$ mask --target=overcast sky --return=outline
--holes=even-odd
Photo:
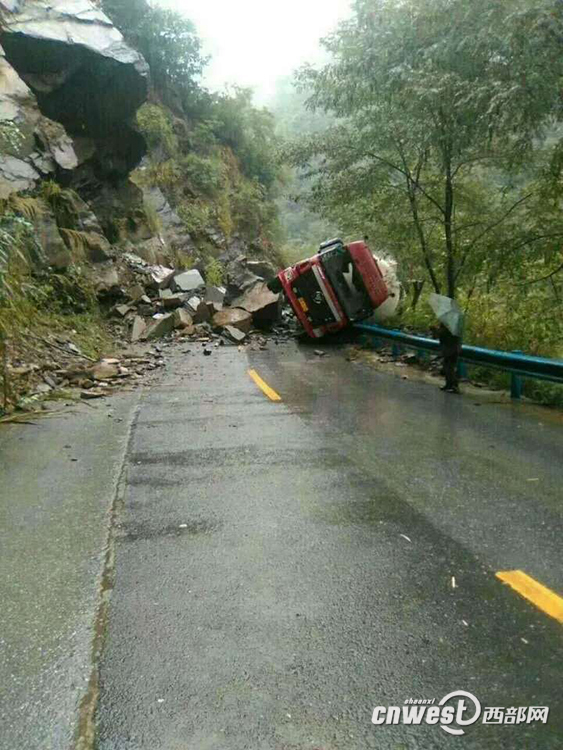
[[[265,104],[277,78],[289,74],[303,63],[318,56],[318,40],[332,30],[349,11],[350,0],[157,0],[161,5],[178,10],[195,22],[200,36],[205,43],[206,52],[213,57],[206,74],[205,83],[212,89],[222,88],[225,83],[234,83],[255,88],[257,101]]]

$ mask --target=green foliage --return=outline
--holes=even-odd
[[[138,172],[139,181],[143,184],[149,186],[157,186],[162,189],[165,193],[173,196],[182,179],[182,173],[180,163],[175,159],[168,159],[165,161],[152,163],[142,171]]]
[[[239,183],[232,197],[232,213],[235,224],[242,234],[249,239],[255,239],[260,236],[262,228],[270,224],[275,214],[275,207],[265,201],[264,188],[257,182],[252,183],[247,181]]]
[[[276,158],[277,144],[275,133],[275,122],[272,114],[266,109],[256,109],[252,104],[252,90],[235,87],[230,91],[217,97],[213,109],[214,132],[218,140],[232,149],[240,160],[242,171],[248,178],[256,180],[268,190],[272,187],[278,176],[279,169]]]
[[[87,233],[79,230],[64,228],[59,228],[60,235],[71,253],[74,262],[80,261],[84,261],[88,250],[91,246],[91,239]]]
[[[37,197],[29,196],[14,193],[4,199],[0,199],[0,216],[4,216],[8,214],[13,214],[21,216],[29,221],[33,221],[39,218],[45,209],[45,203]]]
[[[220,286],[223,284],[225,276],[225,270],[221,263],[213,257],[206,265],[204,270],[206,282],[208,285],[215,286]]]
[[[399,248],[400,260],[411,257],[414,272],[428,276],[435,290],[454,296],[458,287],[482,271],[491,248],[500,237],[499,229],[518,216],[512,227],[523,226],[522,216],[531,203],[530,186],[514,177],[523,170],[547,120],[561,108],[558,83],[563,72],[563,58],[553,65],[555,46],[551,27],[562,23],[550,14],[549,4],[532,4],[527,0],[492,4],[487,0],[407,0],[401,3],[382,0],[375,13],[371,0],[357,0],[352,20],[341,25],[325,44],[333,60],[321,70],[303,69],[299,83],[310,90],[310,106],[332,113],[335,123],[326,133],[305,138],[287,151],[291,163],[308,168],[318,176],[311,195],[312,204],[342,225],[372,227],[380,242]]]
[[[135,173],[135,181],[144,187],[158,186],[181,216],[190,232],[202,236],[210,225],[219,226],[227,237],[238,231],[251,238],[272,236],[276,227],[276,209],[274,203],[280,170],[277,155],[277,140],[272,113],[252,105],[252,91],[236,87],[219,94],[209,93],[197,82],[206,61],[201,54],[201,44],[192,23],[180,14],[147,4],[144,0],[101,0],[102,8],[122,31],[127,41],[142,53],[149,64],[152,83],[151,101],[140,109],[136,119],[149,147],[148,165]]]
[[[28,269],[30,261],[36,261],[42,258],[42,251],[38,243],[34,226],[27,218],[8,211],[0,215],[0,330],[3,324],[2,307],[9,308],[18,295],[24,294],[25,290],[18,281],[22,268]]]
[[[55,314],[70,315],[97,312],[98,306],[94,287],[86,278],[79,267],[71,266],[65,272],[46,271],[31,278],[27,284],[27,299],[39,310],[46,314]]]
[[[178,151],[178,140],[174,132],[170,112],[163,107],[155,104],[146,103],[137,111],[137,120],[139,127],[145,138],[150,149],[152,150],[162,146],[169,157],[175,155]]]
[[[178,207],[178,214],[185,224],[187,231],[195,235],[202,234],[209,224],[211,216],[210,208],[206,205],[197,201],[185,202]]]
[[[188,94],[197,89],[197,81],[206,62],[201,50],[201,42],[191,21],[178,12],[151,5],[141,0],[102,0],[102,8],[122,32],[127,40],[139,50],[149,65],[153,88],[159,92],[174,88]]]
[[[224,166],[219,158],[208,158],[199,156],[194,153],[190,153],[181,160],[181,170],[184,178],[186,179],[193,191],[204,196],[209,197],[215,196],[220,192],[224,185]]]
[[[51,180],[47,180],[41,184],[40,193],[41,197],[45,201],[52,211],[59,227],[71,228],[78,225],[77,202],[79,199],[76,193],[72,190],[68,188],[64,188],[57,183]]]
[[[162,224],[158,213],[154,207],[146,201],[144,203],[144,212],[146,219],[147,224],[149,228],[153,233],[156,236],[160,235],[162,230]]]

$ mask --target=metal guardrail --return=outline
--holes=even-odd
[[[511,397],[517,399],[522,396],[522,380],[527,379],[536,379],[559,383],[563,383],[563,360],[545,358],[526,355],[521,352],[507,352],[463,345],[460,360],[462,377],[466,376],[466,365],[478,365],[502,370],[511,374]],[[402,347],[414,349],[420,352],[434,352],[439,354],[441,350],[438,340],[408,334],[398,330],[388,329],[369,323],[358,323],[354,327],[369,335],[375,344],[378,340],[384,339],[392,342],[393,354],[397,357]]]

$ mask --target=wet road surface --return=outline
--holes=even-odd
[[[126,450],[131,421],[138,398],[134,393],[92,405],[75,405],[58,418],[34,420],[34,424],[3,427],[0,431],[0,749],[5,750],[69,750],[77,730],[78,714],[92,671],[92,631],[99,605],[99,586],[105,558],[110,513]]]
[[[462,747],[549,750],[563,747],[562,695],[563,626],[496,578],[498,571],[522,570],[556,592],[563,593],[562,536],[563,423],[548,413],[518,405],[477,405],[474,398],[448,396],[426,384],[405,381],[344,360],[341,352],[331,351],[323,359],[292,344],[247,355],[234,348],[217,349],[208,359],[192,344],[175,355],[164,381],[144,394],[132,431],[114,535],[115,563],[107,573],[113,584],[103,655],[99,667],[99,696],[96,719],[97,750],[340,750]],[[437,699],[457,690],[469,691],[486,707],[550,706],[549,724],[472,725],[463,738],[452,737],[438,726],[372,726],[374,706],[402,705],[407,699]],[[273,402],[247,373],[250,368],[282,398]]]

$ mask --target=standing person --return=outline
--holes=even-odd
[[[440,323],[438,330],[438,334],[444,361],[444,372],[446,381],[441,390],[457,394],[460,393],[459,387],[458,366],[462,346],[461,341],[461,336],[456,336],[450,331],[446,325]]]

